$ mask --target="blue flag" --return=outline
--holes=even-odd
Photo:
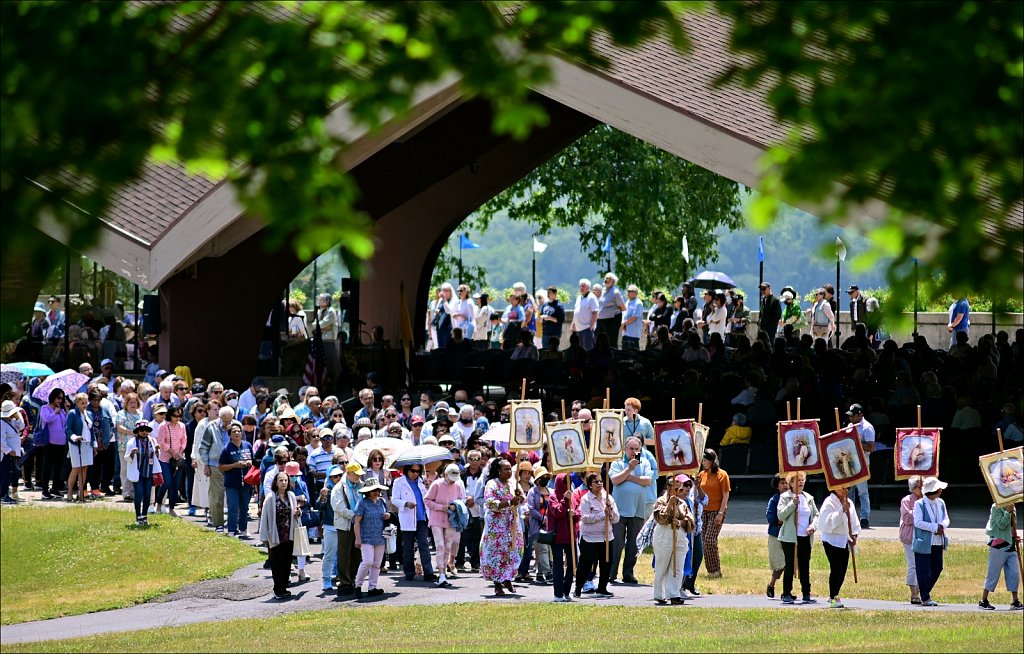
[[[602,252],[610,254],[612,250],[611,238],[609,233],[606,237],[606,239],[601,249]]]
[[[476,249],[482,247],[479,245],[474,243],[468,238],[468,234],[461,234],[460,237],[460,241],[459,243],[460,249]]]
[[[763,237],[759,235],[758,244],[758,263],[764,262],[764,250]]]

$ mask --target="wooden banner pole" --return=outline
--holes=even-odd
[[[1024,578],[1024,559],[1021,542],[1018,536],[1016,514],[1016,505],[1012,504],[1009,508],[1014,545],[1018,558],[1018,565],[1020,569],[1021,577]],[[1004,451],[1004,443],[1001,429],[997,428],[997,436],[1000,453]]]
[[[566,420],[566,413],[565,400],[563,397],[561,400],[561,418],[563,422]]]
[[[854,584],[858,583],[858,579],[854,545],[852,542],[848,542],[848,546],[850,551],[851,560],[854,579]],[[848,534],[852,536],[852,520],[849,512],[849,508],[852,503],[848,496],[844,509],[847,518],[848,526]]]
[[[676,399],[674,396],[671,401],[671,420],[674,421],[676,420]]]
[[[923,424],[922,423],[922,409],[920,404],[916,405],[917,413],[917,427],[919,430],[922,429]]]
[[[792,418],[791,407],[791,402],[787,400],[786,405],[786,412],[787,416],[786,420],[791,422]]]
[[[699,403],[698,408],[698,424],[703,424],[702,418],[703,412],[703,403]]]
[[[797,404],[796,419],[799,421],[801,418],[801,402],[802,398],[798,396],[797,400]]]
[[[610,387],[606,387],[606,391],[605,404],[604,408],[606,409],[610,409],[611,408],[610,399]]]
[[[836,425],[836,431],[842,430],[841,429],[841,425],[840,418],[839,409],[840,408],[836,407],[834,409]]]
[[[525,401],[527,383],[527,379],[525,377],[522,379],[521,390],[521,401]]]

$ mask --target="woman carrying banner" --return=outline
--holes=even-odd
[[[913,550],[914,526],[913,506],[916,501],[922,497],[922,476],[913,476],[908,479],[908,485],[910,493],[903,498],[900,505],[899,537],[904,548],[907,568],[906,583],[910,587],[911,599],[911,604],[918,605],[922,603],[918,585],[915,560],[915,555]]]
[[[809,568],[813,534],[816,529],[818,520],[818,510],[811,495],[803,491],[806,475],[802,472],[795,472],[787,475],[786,480],[789,486],[789,490],[781,494],[778,505],[778,518],[782,522],[778,538],[782,544],[785,557],[785,570],[783,576],[783,586],[782,603],[787,604],[794,604],[796,599],[792,593],[794,570],[794,565],[798,565],[801,588],[804,603],[813,603],[817,602],[810,596],[811,589]]]
[[[484,490],[485,520],[481,549],[481,573],[484,579],[494,584],[495,595],[504,595],[506,590],[515,593],[512,583],[520,563],[523,544],[523,536],[520,529],[516,526],[518,506],[526,500],[520,491],[513,492],[509,485],[512,474],[512,465],[506,459],[498,457],[492,460],[488,470],[489,479]]]
[[[848,488],[835,489],[823,502],[818,519],[823,547],[830,566],[829,585],[829,608],[843,608],[844,606],[839,596],[846,574],[851,552],[856,545],[860,527],[860,522],[852,503],[848,499]]]
[[[924,497],[916,501],[913,508],[914,524],[914,536],[912,548],[914,552],[917,575],[923,606],[937,606],[937,602],[931,599],[931,591],[941,574],[943,567],[943,555],[948,541],[944,531],[949,527],[950,521],[944,501],[940,498],[942,491],[949,485],[935,477],[929,477],[924,480],[923,489]]]
[[[686,475],[682,474],[668,479],[664,493],[655,503],[653,511],[654,526],[653,541],[655,572],[653,588],[656,604],[663,605],[669,603],[676,605],[684,605],[684,600],[681,596],[681,589],[688,546],[687,534],[694,530],[695,522],[684,499],[690,490],[682,485],[691,479]]]

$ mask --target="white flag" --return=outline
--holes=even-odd
[[[687,238],[685,235],[682,238],[682,256],[685,262],[688,263],[690,258],[689,254]]]
[[[541,242],[534,238],[533,241],[533,251],[536,253],[542,253],[547,249],[547,244]]]

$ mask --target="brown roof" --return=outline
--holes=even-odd
[[[773,111],[764,99],[768,91],[767,82],[749,89],[734,85],[722,88],[715,87],[714,83],[727,69],[736,56],[728,48],[732,20],[713,11],[685,13],[684,23],[691,40],[691,51],[681,55],[667,38],[652,39],[633,49],[616,47],[606,36],[597,36],[594,48],[611,62],[610,69],[597,72],[634,92],[646,96],[719,130],[765,149],[783,140],[788,127],[775,119]],[[178,219],[215,187],[218,182],[199,175],[190,175],[179,165],[148,164],[141,179],[125,187],[117,193],[105,221],[135,236],[147,245],[151,245]],[[1010,213],[1008,224],[1018,230],[1023,220],[1019,203]]]
[[[651,39],[632,49],[617,47],[603,34],[595,38],[595,50],[611,62],[611,68],[602,74],[625,86],[723,131],[730,132],[763,149],[783,140],[787,128],[774,118],[773,109],[763,100],[768,91],[767,83],[761,82],[756,88],[748,89],[733,85],[717,89],[713,83],[725,73],[736,56],[731,54],[728,47],[732,19],[713,12],[686,12],[684,24],[691,41],[689,53],[680,53],[668,38]]]

